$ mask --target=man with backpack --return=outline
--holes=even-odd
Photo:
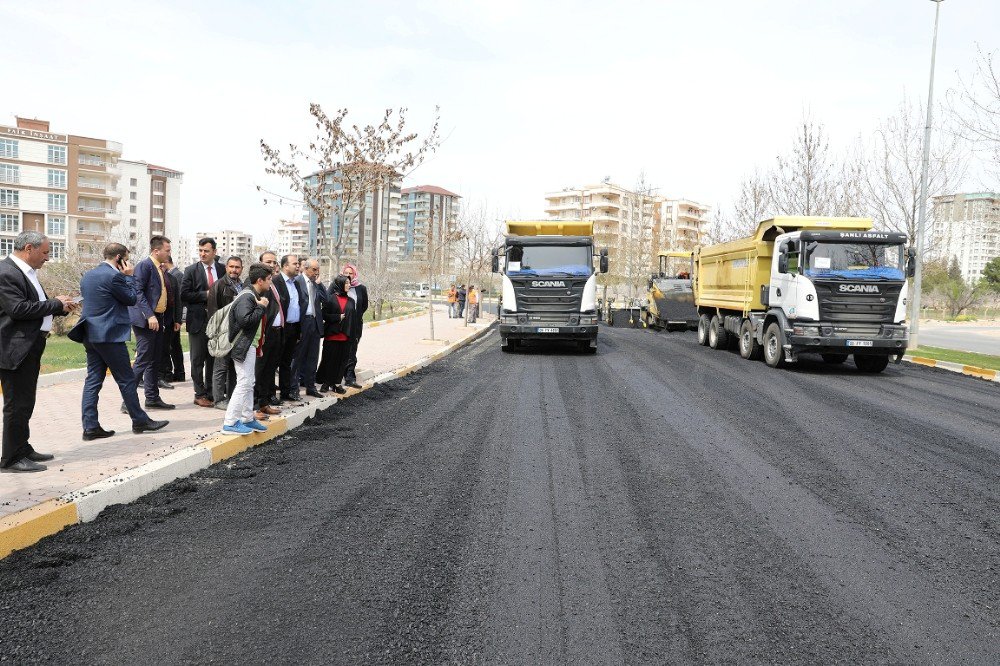
[[[208,322],[209,351],[216,359],[231,358],[236,370],[236,383],[230,393],[222,433],[243,435],[256,431],[266,431],[267,427],[255,418],[254,403],[255,365],[258,356],[262,354],[265,333],[268,329],[264,317],[269,301],[265,294],[271,294],[272,268],[262,263],[251,264],[248,272],[247,285],[231,303],[217,311]]]

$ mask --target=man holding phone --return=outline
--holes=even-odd
[[[117,383],[136,434],[163,429],[169,422],[152,420],[139,404],[136,385],[136,377],[131,368],[126,343],[130,336],[130,321],[128,307],[136,305],[137,295],[133,275],[134,269],[127,260],[128,249],[118,243],[110,243],[103,249],[104,262],[84,275],[81,282],[81,292],[84,304],[80,319],[69,335],[71,339],[84,344],[87,356],[87,371],[82,400],[83,440],[88,441],[112,436],[114,431],[104,430],[100,424],[98,410],[99,393],[109,370]]]

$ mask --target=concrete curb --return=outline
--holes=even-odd
[[[427,309],[423,309],[409,314],[376,321],[364,324],[364,328],[374,328],[380,326],[421,316],[427,313]]]
[[[93,520],[109,505],[131,502],[179,478],[185,477],[261,444],[273,440],[302,425],[320,411],[326,410],[338,402],[338,398],[332,397],[312,401],[268,422],[268,431],[242,435],[216,435],[130,470],[54,499],[0,518],[0,560],[74,524]],[[375,377],[360,390],[351,390],[340,399],[346,399],[382,383],[401,378],[477,340],[493,329],[491,324],[433,354],[401,368]]]
[[[934,359],[916,356],[904,356],[903,360],[918,365],[929,367],[934,367],[965,375],[974,377],[988,381],[1000,383],[1000,372],[995,370]]]

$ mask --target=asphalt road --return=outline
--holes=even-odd
[[[964,326],[956,324],[932,326],[924,325],[920,330],[920,344],[950,349],[996,355],[1000,355],[1000,326]]]
[[[997,663],[1000,653],[1000,386],[934,369],[893,366],[877,377],[811,362],[785,372],[696,345],[692,334],[603,329],[597,357],[555,349],[501,355],[495,333],[419,373],[344,402],[306,428],[73,528],[0,562],[0,658],[16,663],[445,663],[509,664],[686,663]]]

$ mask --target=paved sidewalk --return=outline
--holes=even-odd
[[[192,445],[218,434],[223,418],[223,411],[193,405],[193,389],[190,381],[176,384],[174,389],[161,391],[164,401],[178,405],[175,410],[150,412],[153,418],[170,419],[170,425],[161,432],[133,436],[129,417],[120,413],[121,398],[114,381],[108,377],[101,392],[100,410],[102,427],[118,431],[112,438],[90,442],[82,442],[81,403],[83,379],[78,379],[40,388],[36,408],[31,423],[31,441],[38,450],[57,455],[46,472],[31,474],[3,474],[0,478],[0,518],[92,484]],[[359,368],[367,379],[413,363],[440,350],[445,343],[429,343],[429,315],[424,315],[366,329],[359,350]],[[445,306],[437,305],[434,312],[435,338],[455,342],[469,336],[491,322],[492,318],[480,320],[480,324],[466,327],[461,320],[448,320]]]

